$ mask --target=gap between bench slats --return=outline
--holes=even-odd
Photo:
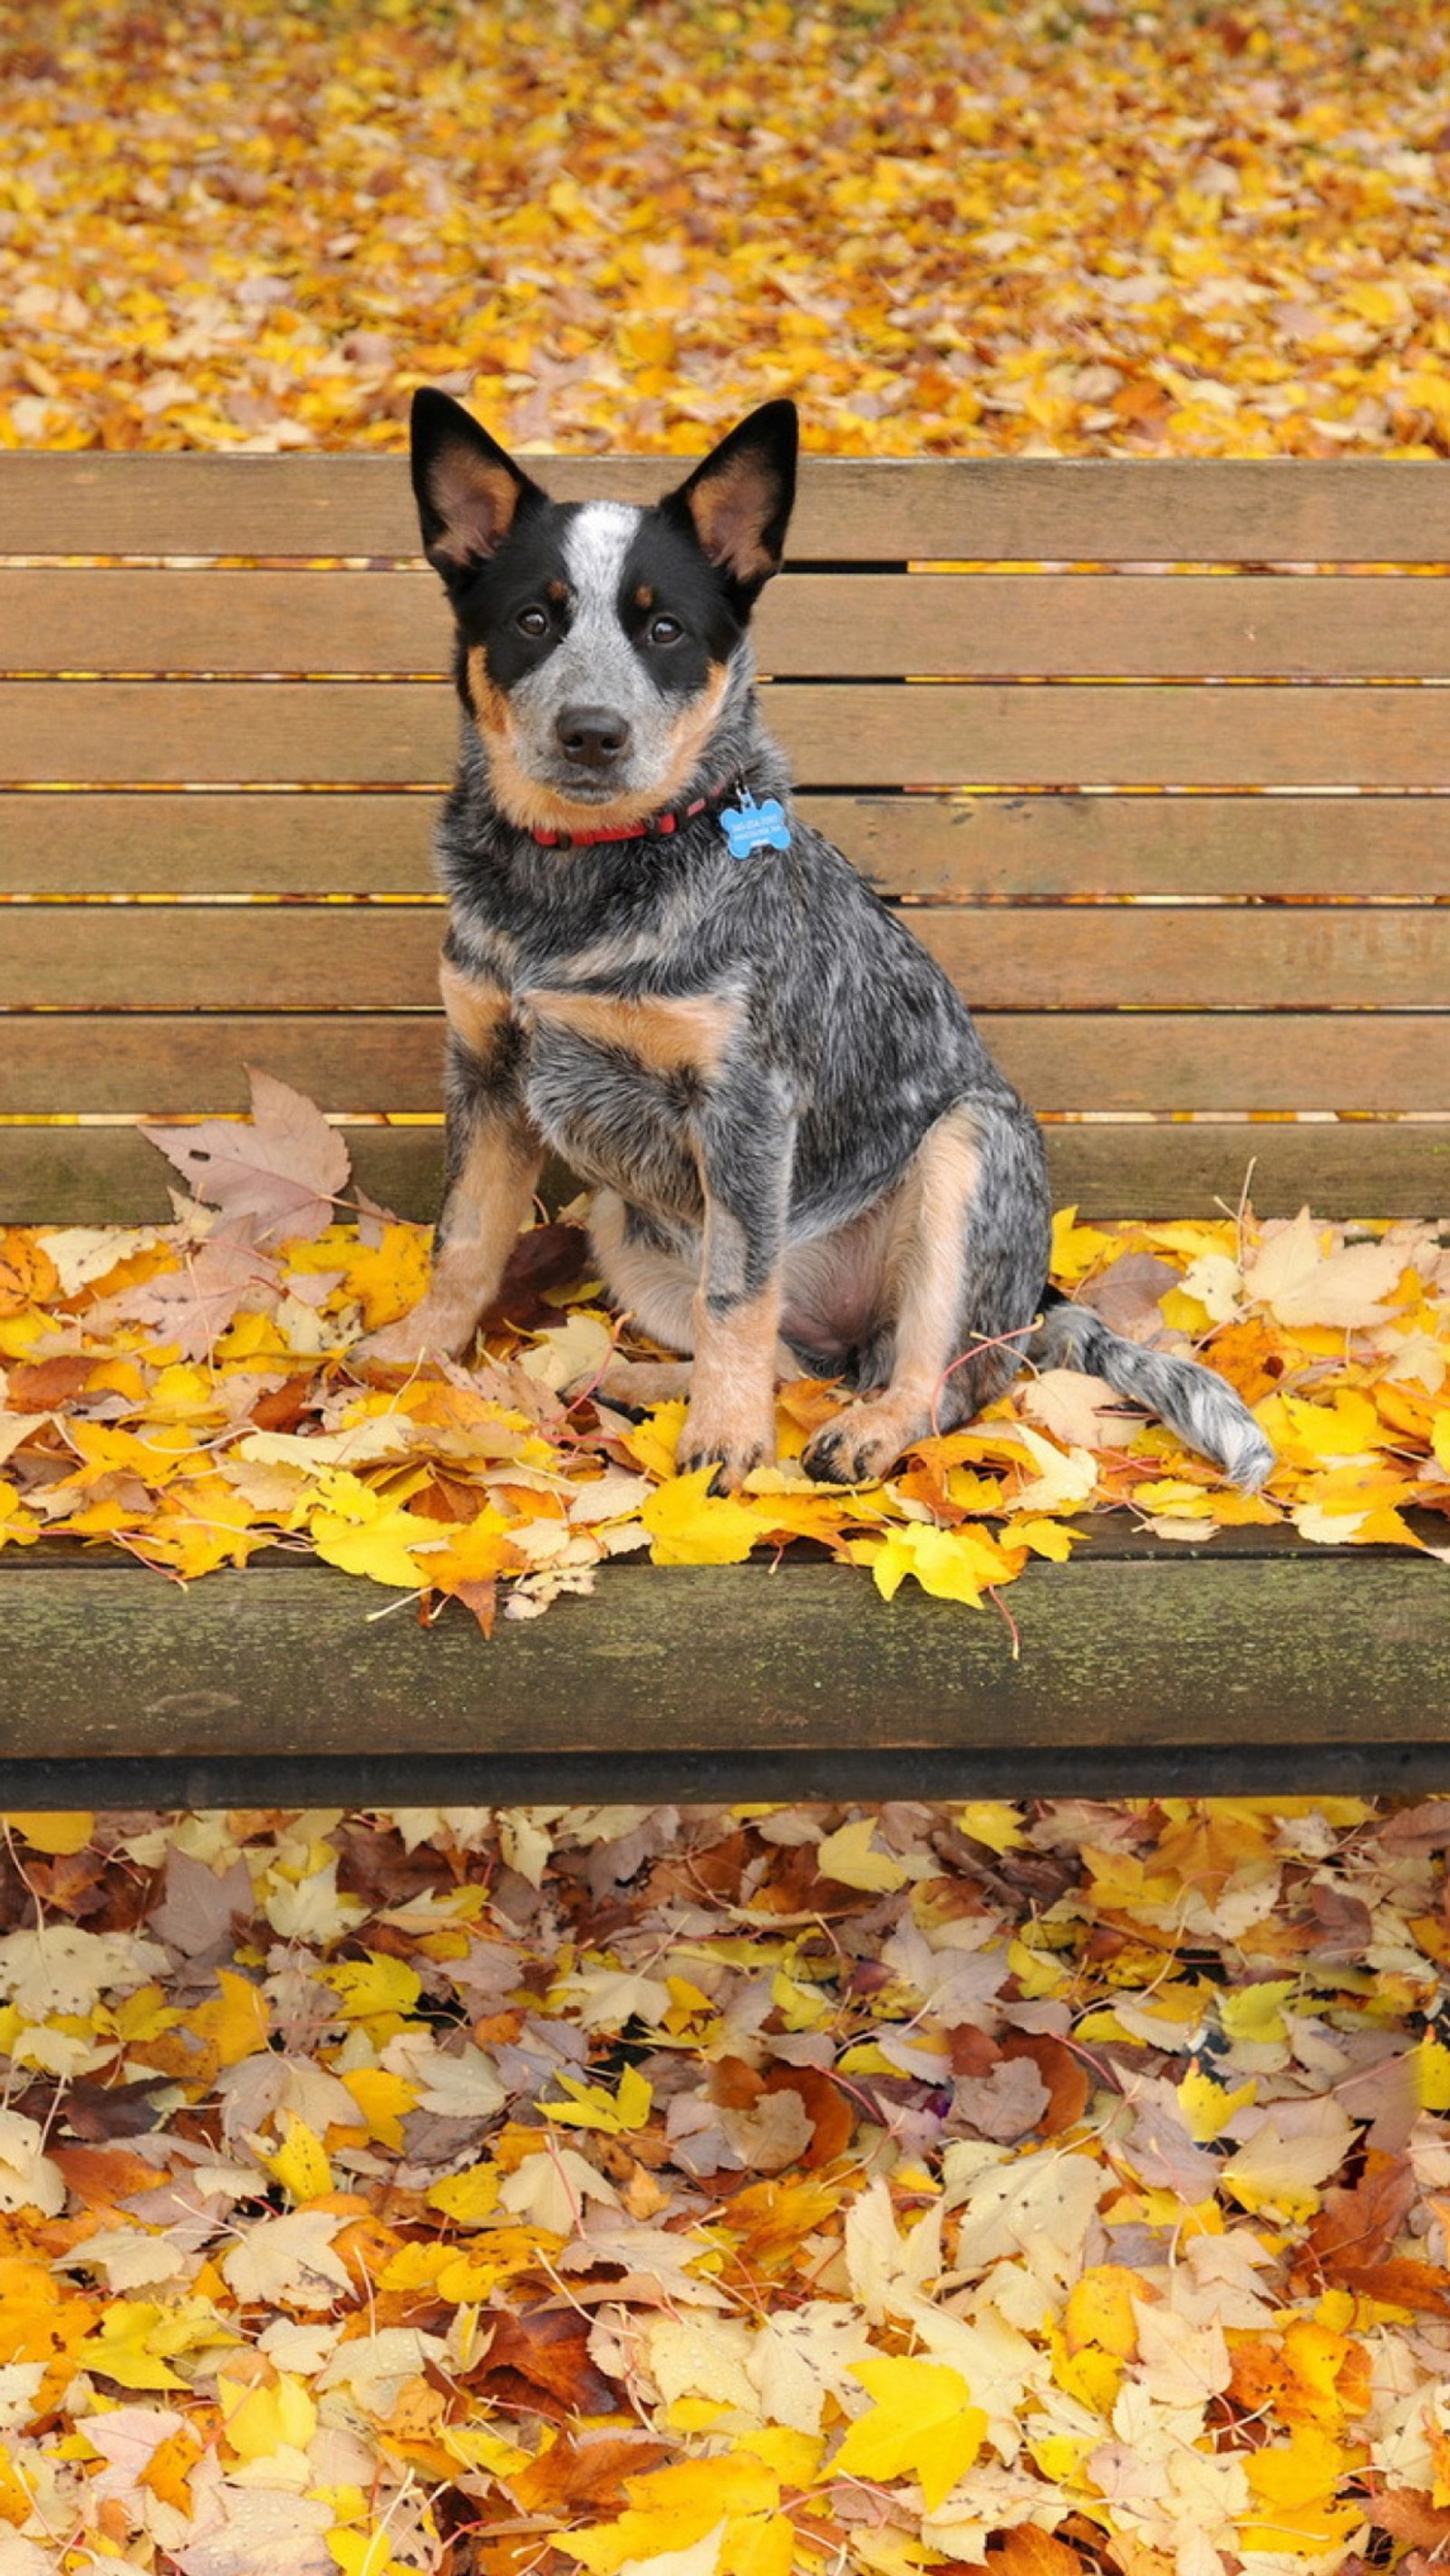
[[[1123,905],[1098,908],[913,908],[909,924],[975,1007],[983,1010],[1244,1009],[1433,1009],[1450,997],[1450,906],[1185,908]],[[12,905],[5,908],[0,949],[0,1009],[369,1010],[429,1008],[437,1002],[437,959],[445,919],[440,907],[321,905],[302,906]],[[1435,1097],[1422,1105],[1450,1108],[1450,1035]],[[1427,1063],[1421,1085],[1436,1086]]]
[[[806,792],[799,809],[888,894],[933,901],[1097,895],[1450,898],[1450,796],[1198,794],[829,795]],[[437,798],[405,792],[100,791],[0,793],[0,892],[16,895],[152,893],[207,896],[337,893],[419,895],[435,890],[430,844]]]
[[[839,677],[1303,677],[1327,680],[1443,676],[1450,667],[1450,610],[1437,580],[1322,578],[788,574],[765,593],[754,622],[760,668],[776,676]],[[0,570],[0,669],[39,675],[64,672],[447,676],[451,658],[451,622],[433,573]]]
[[[1435,461],[1363,459],[841,459],[807,456],[791,536],[792,560],[972,559],[986,561],[1167,562],[1409,562],[1450,560],[1443,468]],[[242,457],[13,453],[0,457],[0,555],[410,556],[418,549],[417,527],[402,457]],[[529,457],[529,466],[559,498],[652,499],[688,474],[690,458]]]
[[[1444,783],[1450,695],[1435,687],[1229,684],[889,685],[802,682],[770,685],[762,692],[767,718],[805,786],[1113,785],[1426,787]],[[0,682],[0,782],[223,782],[448,784],[455,763],[458,711],[451,687],[434,683],[95,681]]]

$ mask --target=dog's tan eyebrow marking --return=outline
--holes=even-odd
[[[501,1025],[511,1015],[511,997],[507,989],[484,977],[467,975],[445,958],[440,964],[439,977],[445,1012],[452,1030],[475,1057],[486,1059],[491,1053]]]
[[[625,1000],[602,994],[534,987],[519,997],[530,1011],[595,1043],[622,1049],[648,1069],[659,1072],[694,1071],[708,1075],[717,1071],[740,1020],[739,1004],[720,996],[652,997]]]
[[[567,601],[569,594],[568,584],[561,578],[556,576],[550,580],[546,587],[546,596],[553,604],[562,605]]]
[[[655,591],[649,583],[641,583],[637,588],[635,594],[635,606],[642,611],[649,611],[655,604]]]

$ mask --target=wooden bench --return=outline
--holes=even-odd
[[[1433,463],[812,462],[783,578],[759,621],[770,708],[814,816],[882,886],[959,978],[1004,1066],[1047,1120],[1057,1192],[1090,1214],[1177,1216],[1237,1206],[1251,1155],[1259,1212],[1424,1216],[1450,1205],[1450,796],[1450,644],[1450,591],[1402,567],[1450,564],[1446,469]],[[418,1802],[1413,1788],[1450,1780],[1450,1601],[1443,1568],[1370,1550],[1306,1551],[1277,1531],[1226,1533],[1192,1554],[1104,1526],[1094,1549],[1017,1587],[1018,1661],[1000,1622],[915,1596],[886,1608],[860,1573],[819,1562],[706,1571],[607,1567],[595,1598],[481,1642],[467,1620],[369,1622],[364,1587],[324,1567],[270,1559],[182,1590],[101,1551],[15,1550],[0,1561],[0,1804]],[[249,1060],[308,1090],[344,1121],[361,1183],[409,1214],[432,1214],[440,1152],[431,806],[454,758],[444,603],[420,567],[404,467],[394,460],[11,455],[0,461],[0,893],[0,1215],[65,1223],[164,1215],[166,1169],[133,1128],[137,1116],[241,1111]],[[559,493],[647,498],[677,469],[665,461],[569,461],[544,469]]]

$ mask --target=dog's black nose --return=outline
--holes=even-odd
[[[556,736],[568,760],[582,767],[598,771],[609,770],[630,748],[631,736],[629,724],[623,717],[610,710],[596,707],[572,707],[562,710],[556,721]]]

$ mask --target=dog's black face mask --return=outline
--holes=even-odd
[[[496,799],[511,819],[531,829],[568,830],[570,821],[625,826],[671,804],[697,774],[731,693],[749,685],[747,627],[754,599],[780,564],[793,495],[797,436],[793,404],[769,403],[734,430],[677,490],[651,509],[613,502],[556,504],[454,401],[428,390],[414,397],[413,472],[426,551],[447,586],[459,626],[459,687],[483,739]]]

